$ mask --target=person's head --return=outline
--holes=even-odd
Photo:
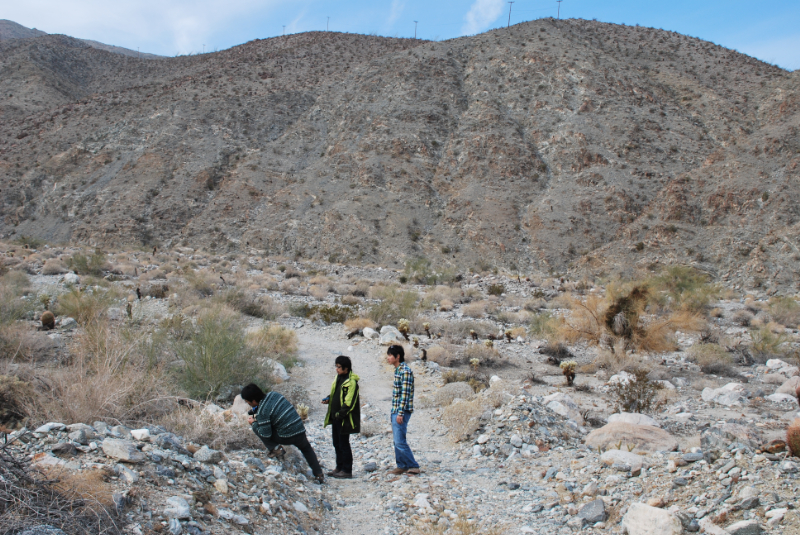
[[[352,369],[352,365],[351,360],[349,357],[342,355],[336,357],[335,361],[335,365],[337,373],[341,375],[349,374]]]
[[[397,366],[400,363],[404,362],[404,350],[402,346],[398,345],[390,345],[387,350],[387,358],[390,364]]]
[[[243,400],[253,407],[254,402],[256,405],[265,398],[266,394],[256,384],[252,383],[244,387],[241,392],[241,396]]]

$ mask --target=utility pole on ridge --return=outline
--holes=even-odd
[[[509,3],[509,12],[507,28],[510,27],[510,22],[511,10],[514,2],[516,1],[510,1],[506,3]]]
[[[417,25],[418,21],[415,20],[414,22],[415,24],[415,28],[414,39],[418,38],[417,37]]]
[[[560,21],[560,5],[563,0],[556,0],[558,4],[558,17],[557,17]]]

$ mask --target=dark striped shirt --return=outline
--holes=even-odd
[[[252,425],[253,431],[258,435],[265,438],[271,438],[275,433],[278,437],[287,438],[305,432],[303,422],[291,403],[280,394],[275,392],[269,392],[259,404],[255,421]]]

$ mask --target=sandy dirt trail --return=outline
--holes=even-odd
[[[334,363],[336,355],[347,355],[352,359],[354,371],[360,376],[361,403],[376,407],[382,418],[380,422],[383,432],[377,439],[365,440],[359,434],[351,437],[354,460],[354,478],[350,480],[327,479],[328,494],[334,505],[333,521],[325,526],[325,534],[371,535],[394,532],[380,516],[382,497],[387,494],[386,483],[392,484],[397,478],[387,473],[385,469],[394,467],[394,453],[390,428],[388,423],[391,399],[394,368],[385,362],[386,348],[374,342],[347,340],[340,329],[298,329],[300,357],[304,363],[303,368],[293,371],[292,378],[308,390],[313,404],[307,427],[316,438],[315,449],[326,471],[335,467],[335,455],[330,439],[330,428],[321,429],[327,408],[319,401],[328,394],[335,374]],[[436,469],[436,463],[455,447],[450,440],[443,436],[443,430],[429,410],[416,409],[410,423],[408,441],[424,473],[417,479],[426,480],[428,472]],[[361,467],[369,459],[380,461],[391,460],[389,466],[379,468],[378,481],[371,480]],[[432,388],[424,374],[415,373],[415,398]]]

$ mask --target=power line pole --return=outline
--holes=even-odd
[[[415,24],[415,30],[414,39],[418,38],[417,37],[417,25],[418,21],[415,20],[414,22]]]
[[[558,17],[557,17],[560,21],[560,5],[563,0],[556,0],[558,4]]]
[[[327,17],[326,32],[330,31],[329,30],[329,24],[330,18],[329,16]]]
[[[283,35],[285,35],[285,31],[286,25],[283,25]]]
[[[511,10],[514,2],[516,1],[510,1],[506,3],[509,3],[509,12],[507,28],[510,27],[510,22]]]

